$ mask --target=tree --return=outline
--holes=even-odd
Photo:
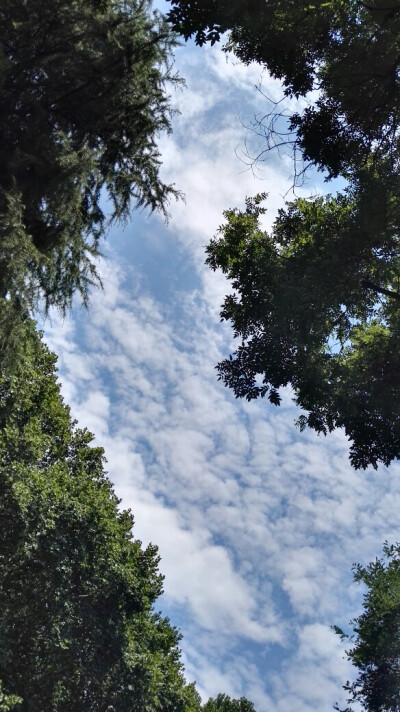
[[[254,706],[250,701],[243,697],[239,699],[233,699],[226,695],[221,693],[215,698],[211,698],[202,706],[202,712],[255,712]]]
[[[224,47],[246,63],[257,61],[283,82],[284,95],[306,99],[302,109],[287,118],[294,145],[305,159],[332,176],[343,175],[349,187],[335,198],[295,201],[280,213],[270,237],[262,232],[258,220],[261,211],[258,202],[248,201],[246,211],[227,211],[228,224],[208,249],[208,262],[213,269],[220,267],[232,281],[235,291],[224,303],[221,318],[232,320],[235,334],[242,341],[234,356],[218,365],[220,378],[238,395],[250,399],[268,394],[271,403],[280,403],[279,388],[290,384],[294,389],[296,402],[309,413],[299,418],[299,424],[324,433],[343,426],[351,442],[351,461],[356,468],[400,458],[399,371],[395,356],[399,346],[399,202],[398,195],[400,78],[398,49],[400,37],[400,4],[378,1],[338,0],[253,2],[214,0],[199,3],[188,0],[171,0],[170,22],[186,38],[194,35],[198,44],[219,41],[224,31],[230,31]],[[266,135],[275,132],[274,115]],[[312,103],[308,97],[311,90],[319,92]]]
[[[293,389],[295,402],[309,413],[300,416],[299,423],[324,434],[342,426],[351,442],[350,458],[354,467],[377,466],[379,460],[387,465],[400,455],[400,372],[398,366],[400,343],[400,274],[399,249],[400,207],[398,197],[391,192],[391,180],[386,183],[382,174],[378,195],[375,171],[371,167],[371,176],[364,174],[361,182],[334,198],[300,199],[281,210],[270,235],[261,229],[260,218],[265,211],[261,204],[263,196],[247,200],[246,211],[230,210],[225,213],[226,222],[207,248],[207,262],[212,269],[220,268],[232,283],[233,292],[225,298],[220,318],[232,321],[235,336],[240,342],[236,352],[218,365],[219,378],[234,390],[236,396],[250,399],[267,396],[272,404],[280,405],[280,388],[290,385]]]
[[[349,694],[348,702],[360,704],[368,712],[398,712],[400,708],[400,635],[400,545],[390,546],[386,544],[384,548],[385,559],[373,562],[365,568],[359,565],[355,567],[355,581],[362,582],[367,588],[363,604],[364,612],[352,622],[354,637],[349,638],[339,627],[334,629],[344,639],[349,639],[352,645],[351,649],[346,654],[360,673],[354,683],[347,682],[344,688]],[[341,712],[351,712],[351,707]]]
[[[223,32],[230,31],[225,47],[246,63],[256,61],[267,67],[270,73],[283,82],[284,94],[288,96],[305,97],[313,90],[319,91],[317,100],[290,118],[290,126],[296,133],[296,141],[305,158],[333,175],[352,173],[353,168],[368,161],[372,149],[379,158],[391,158],[392,170],[396,172],[399,159],[398,139],[400,86],[398,47],[400,35],[400,6],[399,2],[348,0],[316,0],[311,3],[306,0],[271,0],[267,3],[260,0],[205,0],[201,3],[190,0],[170,0],[172,6],[169,17],[174,29],[186,38],[194,36],[198,44],[219,41]]]
[[[84,710],[140,712],[237,712],[254,712],[253,706],[243,698],[237,701],[221,695],[202,706],[195,685],[185,683],[179,648],[180,635],[167,619],[154,611],[154,603],[162,592],[163,577],[158,572],[159,557],[155,546],[144,547],[132,536],[133,518],[130,512],[122,510],[104,471],[105,458],[102,448],[93,446],[91,432],[77,428],[60,395],[60,387],[56,379],[56,356],[49,351],[29,321],[25,359],[0,372],[0,710],[26,712],[80,712]]]
[[[167,16],[175,31],[183,35],[186,40],[194,36],[197,45],[219,42],[226,31],[224,48],[235,52],[239,58],[246,62],[256,61],[267,66],[273,75],[284,81],[287,92],[299,95],[307,92],[313,85],[317,63],[329,37],[330,28],[335,17],[335,3],[318,0],[311,5],[307,0],[290,0],[286,2],[275,0],[266,3],[261,0],[207,0],[200,2],[189,0],[170,0],[171,9]],[[349,6],[346,2],[341,5]]]
[[[93,436],[85,430],[78,430],[61,398],[55,375],[55,356],[50,353],[31,326],[25,361],[18,364],[12,374],[3,371],[0,375],[0,641],[0,706],[25,712],[100,710],[164,710],[172,712],[197,712],[197,692],[185,683],[180,662],[179,633],[152,607],[162,590],[162,577],[159,573],[157,548],[151,545],[144,549],[132,536],[133,519],[130,513],[121,510],[104,471],[103,449],[91,445]]]
[[[56,305],[64,311],[70,304],[74,291],[79,290],[86,302],[89,286],[98,279],[94,262],[99,253],[99,241],[109,223],[104,207],[106,199],[111,220],[127,217],[131,204],[165,211],[168,199],[177,193],[174,188],[164,184],[159,175],[160,159],[157,142],[160,132],[170,131],[170,108],[166,87],[179,81],[170,71],[171,50],[174,44],[172,33],[162,17],[150,11],[150,0],[49,0],[3,0],[0,10],[1,47],[0,52],[0,219],[1,244],[0,267],[0,296],[25,313],[35,307],[42,298],[46,307]]]

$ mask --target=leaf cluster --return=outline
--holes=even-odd
[[[342,426],[351,442],[350,460],[355,467],[377,466],[380,460],[387,465],[400,455],[400,382],[397,356],[400,345],[400,254],[398,240],[400,221],[400,203],[381,180],[381,195],[375,196],[376,176],[371,168],[371,176],[364,174],[360,183],[334,198],[299,199],[281,210],[270,235],[261,229],[260,218],[265,209],[261,206],[262,196],[248,200],[245,211],[233,210],[225,212],[226,222],[207,248],[207,262],[212,269],[222,269],[232,284],[233,292],[226,297],[220,317],[233,323],[234,334],[241,342],[234,354],[218,365],[219,376],[239,397],[252,398],[267,396],[274,405],[280,404],[280,388],[292,386],[296,402],[309,414],[300,416],[300,427],[308,426],[323,434]]]
[[[255,712],[254,706],[250,701],[243,697],[239,699],[231,699],[228,695],[220,693],[216,698],[211,698],[202,706],[202,712]]]
[[[192,0],[171,0],[171,9],[167,16],[175,31],[187,38],[194,36],[196,44],[202,45],[208,42],[213,44],[223,38],[225,42],[224,49],[233,51],[245,63],[256,61],[267,66],[271,73],[284,81],[288,91],[298,95],[311,89],[317,54],[325,46],[333,13],[332,3],[319,0],[311,4],[305,0],[284,2],[280,0],[272,0],[266,3],[261,0],[233,0],[229,2],[225,0],[206,0],[202,2],[192,2]],[[228,37],[222,35],[229,31]]]

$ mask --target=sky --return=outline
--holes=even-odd
[[[176,50],[176,67],[186,81],[186,89],[174,91],[172,101],[178,110],[171,135],[160,138],[164,178],[185,193],[185,200],[171,204],[169,224],[157,215],[134,211],[127,226],[114,226],[103,246],[104,257],[100,265],[105,290],[93,291],[89,311],[78,303],[64,322],[56,315],[42,324],[47,342],[58,355],[63,396],[82,427],[88,427],[106,451],[108,473],[124,508],[133,509],[136,538],[159,545],[165,592],[158,606],[183,633],[182,656],[188,681],[195,680],[204,700],[221,692],[253,701],[257,712],[327,712],[344,701],[342,686],[353,674],[332,624],[349,630],[349,621],[361,612],[363,589],[352,581],[352,564],[365,564],[381,555],[383,542],[396,542],[400,494],[399,466],[355,472],[348,463],[348,442],[340,430],[324,438],[312,432],[300,433],[293,423],[300,414],[287,392],[279,409],[264,401],[242,402],[218,381],[214,365],[233,350],[230,324],[220,323],[219,308],[229,288],[222,275],[206,268],[204,248],[223,221],[223,210],[244,206],[245,197],[268,191],[266,229],[290,193],[294,169],[289,156],[270,152],[254,165],[245,156],[261,153],[266,146],[250,126],[269,109],[265,95],[279,99],[281,87],[256,65],[245,67],[228,58],[217,47],[201,49],[189,44]],[[334,189],[313,173],[296,194],[309,195]]]

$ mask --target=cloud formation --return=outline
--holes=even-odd
[[[219,305],[227,288],[223,277],[204,268],[204,246],[222,221],[223,209],[242,203],[245,196],[269,189],[272,216],[288,187],[288,164],[271,157],[260,184],[234,155],[246,133],[238,117],[261,109],[262,95],[253,87],[259,78],[259,68],[232,67],[215,49],[200,55],[198,50],[180,50],[179,59],[190,88],[178,98],[181,111],[174,135],[163,142],[164,173],[186,191],[186,202],[172,205],[169,231],[156,219],[136,215],[124,234],[117,230],[110,237],[107,259],[100,266],[106,290],[93,295],[89,313],[77,307],[67,322],[46,324],[46,338],[59,355],[64,397],[82,426],[90,428],[106,451],[109,473],[124,507],[132,507],[136,522],[135,536],[159,545],[166,585],[162,605],[184,632],[183,653],[188,676],[196,679],[203,695],[214,695],[220,692],[252,698],[259,712],[308,712],[330,708],[343,698],[341,686],[351,674],[340,642],[330,629],[331,623],[343,626],[360,610],[362,592],[352,582],[351,563],[368,561],[380,553],[383,540],[395,541],[400,498],[399,467],[373,472],[353,472],[348,463],[348,445],[341,431],[321,439],[312,432],[300,434],[292,423],[298,415],[288,393],[278,410],[264,402],[240,403],[216,379],[214,366],[231,348],[231,330],[218,322]],[[174,273],[184,263],[185,284]]]

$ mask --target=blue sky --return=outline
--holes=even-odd
[[[200,50],[190,45],[177,50],[176,64],[188,87],[172,97],[181,114],[175,118],[173,135],[161,139],[164,178],[186,193],[186,201],[170,205],[171,219],[167,227],[158,216],[135,212],[126,228],[114,227],[104,245],[105,258],[100,265],[105,291],[94,291],[89,312],[78,305],[62,324],[56,316],[44,325],[47,341],[59,356],[60,375],[66,400],[80,424],[92,430],[106,451],[109,475],[124,506],[134,510],[136,537],[159,546],[166,589],[159,606],[183,632],[182,650],[188,680],[195,680],[204,698],[222,692],[251,699],[259,712],[323,712],[344,699],[340,687],[352,674],[341,643],[329,627],[334,624],[344,627],[361,610],[362,589],[352,581],[351,567],[354,562],[366,563],[381,554],[383,541],[396,542],[400,498],[399,465],[378,471],[354,472],[348,463],[348,445],[341,431],[322,439],[310,432],[300,434],[293,424],[299,414],[287,394],[280,409],[263,402],[242,403],[217,381],[214,365],[233,348],[230,326],[219,322],[219,308],[228,287],[223,278],[204,267],[204,247],[222,222],[223,209],[243,205],[245,196],[266,190],[270,195],[265,223],[268,227],[291,186],[292,166],[289,158],[272,154],[252,172],[238,157],[249,147],[256,152],[263,148],[247,128],[256,113],[265,113],[265,100],[257,88],[261,80],[264,92],[278,99],[281,88],[255,65],[247,68],[225,58],[218,48]],[[328,187],[313,175],[300,192],[305,196]]]

